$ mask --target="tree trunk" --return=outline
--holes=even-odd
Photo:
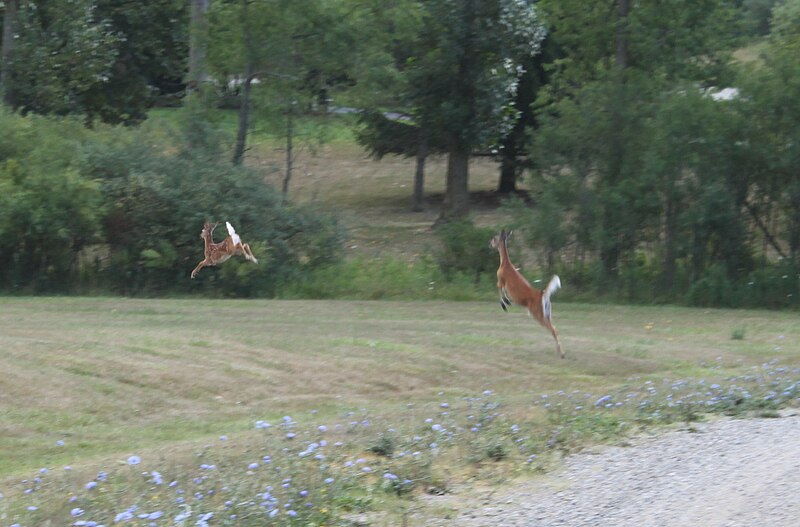
[[[421,132],[417,151],[412,204],[412,211],[421,213],[424,209],[424,170],[426,159],[428,155],[428,141],[425,133]]]
[[[630,9],[630,0],[618,0],[617,8],[618,12],[616,31],[616,59],[617,65],[622,69],[626,69],[629,65],[628,32],[628,17]]]
[[[454,219],[462,218],[468,215],[469,211],[468,172],[469,152],[462,147],[455,145],[449,149],[446,180],[446,187],[442,212],[439,221],[447,221]]]
[[[503,150],[501,157],[500,177],[497,192],[503,194],[508,194],[516,192],[516,183],[519,173],[516,148],[514,137],[506,145]]]
[[[208,28],[206,14],[208,10],[210,0],[191,0],[189,67],[187,86],[187,91],[194,91],[204,82],[208,80],[208,76],[205,67],[206,51],[206,47],[205,39]]]
[[[251,87],[253,79],[253,69],[252,64],[248,63],[247,68],[247,72],[240,96],[240,103],[238,117],[238,126],[237,135],[233,160],[233,165],[242,165],[244,156],[246,148],[246,142],[249,125],[250,109],[250,99]]]
[[[287,117],[286,140],[286,167],[282,190],[283,200],[285,202],[287,201],[289,184],[292,176],[293,164],[293,115],[292,106],[290,102]]]
[[[607,193],[615,193],[621,184],[627,153],[626,135],[628,126],[624,111],[627,100],[627,88],[625,72],[629,65],[628,42],[628,26],[629,0],[617,0],[616,46],[616,64],[620,73],[617,81],[618,85],[614,95],[616,99],[611,101],[612,106],[610,110],[612,123],[612,133],[610,138],[608,166],[605,176]],[[613,231],[605,234],[611,239],[604,243],[600,251],[600,255],[605,275],[610,278],[617,279],[619,272],[618,265],[624,249],[624,240],[614,231],[621,227],[620,213],[614,200],[604,202],[603,223],[603,229]]]
[[[7,0],[4,2],[5,6],[2,40],[2,53],[0,57],[0,88],[2,91],[3,100],[6,105],[10,107],[14,107],[15,103],[12,92],[10,88],[10,68],[9,61],[13,53],[15,41],[14,36],[16,29],[18,14],[18,0]]]
[[[663,291],[668,292],[672,291],[674,284],[677,267],[676,262],[677,255],[676,244],[677,227],[675,205],[675,201],[671,195],[668,195],[666,199],[664,224],[665,250],[663,266],[662,285]]]

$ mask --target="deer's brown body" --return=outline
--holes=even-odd
[[[504,230],[491,239],[490,246],[498,251],[500,258],[500,263],[497,273],[498,280],[497,285],[500,296],[500,305],[505,312],[512,303],[525,307],[533,318],[550,331],[555,340],[557,352],[563,359],[565,355],[561,348],[557,330],[552,323],[551,314],[552,316],[550,297],[561,286],[559,277],[554,275],[545,289],[540,290],[531,286],[525,278],[510,261],[508,254],[506,241],[512,233]]]
[[[217,243],[213,242],[213,232],[218,223],[212,224],[205,222],[200,236],[204,241],[204,258],[195,268],[191,273],[191,279],[195,278],[196,274],[204,267],[210,266],[214,266],[227,260],[232,256],[243,255],[247,260],[257,263],[257,260],[252,253],[248,244],[242,242],[229,222],[225,222],[230,235],[221,242]]]

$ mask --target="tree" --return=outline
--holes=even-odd
[[[387,5],[383,2],[377,2],[374,11],[374,23],[370,25],[372,31],[367,38],[370,44],[365,47],[367,59],[359,61],[361,66],[356,73],[357,84],[354,90],[362,108],[356,139],[377,159],[389,154],[415,158],[411,210],[417,212],[424,211],[424,176],[426,160],[431,153],[445,153],[445,147],[432,132],[431,125],[425,122],[426,116],[413,97],[412,65],[416,57],[426,52],[426,43],[420,39],[423,15],[422,3],[415,0],[404,0]]]
[[[545,31],[537,18],[537,13],[532,4],[511,0],[480,2],[473,0],[437,0],[424,3],[421,36],[426,52],[411,59],[409,68],[412,90],[409,96],[425,122],[430,124],[432,134],[440,136],[447,146],[448,157],[445,196],[441,220],[464,216],[469,212],[468,165],[471,152],[480,145],[485,145],[505,134],[516,116],[509,104],[514,93],[516,77],[523,57],[537,54]]]
[[[771,31],[760,61],[743,66],[738,84],[741,89],[741,96],[738,100],[749,132],[746,143],[750,148],[754,166],[752,170],[758,181],[757,199],[750,210],[761,226],[768,223],[772,211],[781,219],[775,236],[785,240],[789,251],[783,252],[777,242],[773,243],[774,250],[781,256],[788,256],[795,266],[800,266],[800,155],[800,146],[797,140],[800,135],[800,65],[797,60],[800,49],[800,0],[791,0],[777,6],[773,11]]]
[[[0,88],[3,92],[3,99],[5,104],[10,107],[15,106],[10,87],[11,75],[11,60],[13,56],[13,52],[18,21],[18,0],[6,0],[4,3],[2,43],[2,53],[0,56]]]
[[[7,100],[13,108],[43,114],[83,114],[89,122],[96,120],[130,124],[142,121],[156,94],[181,91],[185,65],[185,24],[181,23],[187,12],[183,0],[157,0],[147,3],[110,0],[53,0],[46,2],[29,1],[19,4],[14,43],[3,48],[9,59],[4,61],[4,85]],[[5,26],[4,31],[14,25],[13,16]]]
[[[189,67],[187,87],[190,91],[198,88],[200,84],[206,81],[208,77],[206,69],[206,49],[208,29],[207,13],[210,0],[190,0],[190,26]]]
[[[510,131],[501,139],[499,152],[500,164],[500,177],[497,190],[499,194],[509,194],[517,191],[516,184],[523,170],[531,166],[530,160],[523,159],[528,155],[531,140],[530,136],[538,127],[534,107],[536,100],[549,81],[549,74],[550,65],[560,58],[560,54],[552,37],[546,36],[541,43],[541,53],[523,58],[521,69],[518,73],[516,93],[513,103],[513,111],[517,114]]]
[[[614,279],[643,241],[659,239],[662,214],[670,215],[677,204],[658,200],[673,194],[659,187],[668,180],[655,178],[645,167],[646,151],[654,145],[651,122],[661,100],[677,89],[701,90],[724,82],[726,56],[731,40],[727,3],[720,0],[689,1],[685,0],[657,4],[635,3],[626,0],[582,2],[544,0],[541,5],[555,40],[565,51],[566,59],[556,64],[556,76],[544,97],[553,104],[539,104],[543,109],[539,116],[546,124],[540,132],[538,151],[542,157],[537,167],[549,178],[574,177],[580,182],[575,188],[582,195],[574,200],[579,209],[575,217],[584,223],[575,229],[598,255],[604,276]]]
[[[267,96],[261,102],[268,102],[272,110],[277,107],[286,112],[285,129],[291,130],[291,114],[296,108],[307,109],[315,106],[329,97],[330,90],[347,82],[348,63],[358,42],[359,13],[358,4],[343,0],[335,2],[316,0],[291,1],[287,0],[240,0],[236,2],[213,4],[209,12],[211,27],[208,54],[210,68],[214,76],[222,82],[233,82],[239,86],[239,121],[233,159],[235,165],[243,162],[252,111],[253,95],[259,92]]]

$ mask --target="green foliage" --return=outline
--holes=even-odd
[[[382,299],[435,299],[474,300],[486,297],[487,282],[475,283],[473,276],[458,272],[452,272],[447,278],[436,262],[426,258],[412,263],[392,257],[370,258],[356,257],[328,266],[323,266],[308,273],[302,280],[287,283],[279,290],[279,296],[286,298],[304,298],[323,299],[332,298],[377,300]]]
[[[146,129],[133,133],[125,133],[87,146],[84,158],[84,171],[101,182],[105,202],[113,204],[104,218],[105,236],[110,248],[109,278],[114,287],[126,292],[186,291],[197,290],[235,296],[267,296],[275,294],[278,286],[301,276],[308,270],[336,262],[341,252],[342,233],[335,220],[299,207],[285,206],[257,172],[218,161],[199,148],[174,155],[165,154],[156,148]],[[223,268],[203,270],[194,283],[188,280],[188,273],[203,256],[199,233],[204,221],[219,222],[231,221],[244,242],[250,244],[259,261],[257,265],[235,261]],[[217,232],[217,241],[228,235]]]
[[[4,133],[0,137],[0,226],[0,281],[5,289],[13,291],[67,291],[76,284],[79,252],[94,240],[99,231],[102,208],[99,187],[96,182],[83,176],[77,169],[79,151],[77,142],[66,138],[79,138],[83,133],[82,124],[71,120],[54,121],[35,117],[24,118],[0,111],[0,126]]]
[[[483,275],[496,268],[498,261],[494,250],[489,246],[489,242],[496,233],[490,228],[478,228],[470,220],[460,220],[448,222],[437,227],[437,234],[441,241],[443,247],[437,258],[440,267],[446,279],[451,279],[459,272],[474,278],[475,283],[478,283]]]
[[[396,447],[396,437],[392,434],[388,432],[384,432],[375,442],[373,445],[369,447],[369,451],[379,456],[390,457],[394,454]]]
[[[82,114],[90,121],[97,119],[107,122],[132,124],[144,120],[146,108],[150,105],[154,94],[180,91],[186,54],[186,3],[179,0],[160,0],[143,4],[120,3],[107,0],[98,2],[57,0],[48,2],[22,2],[20,6],[17,35],[10,62],[8,91],[15,107],[27,111],[45,114]]]

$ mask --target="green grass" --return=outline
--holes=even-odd
[[[324,423],[345,446],[319,474],[289,458],[282,470],[306,475],[311,489],[322,473],[346,484],[304,521],[314,525],[346,516],[362,506],[387,526],[408,514],[414,496],[428,488],[443,492],[475,480],[495,484],[548,469],[558,457],[553,454],[619,438],[643,426],[701,418],[706,411],[774,413],[777,402],[768,397],[771,371],[785,368],[782,379],[796,377],[800,363],[800,322],[794,313],[596,305],[563,303],[555,305],[555,318],[568,359],[558,359],[551,337],[518,308],[505,315],[494,302],[394,301],[149,300],[101,298],[4,298],[0,308],[0,413],[3,432],[0,441],[0,489],[7,497],[6,514],[31,524],[61,517],[64,508],[43,506],[33,515],[19,508],[41,495],[57,505],[66,493],[78,493],[85,509],[111,515],[115,506],[80,488],[99,470],[111,471],[121,502],[140,503],[149,492],[123,463],[133,453],[150,462],[143,470],[166,466],[174,474],[191,474],[200,454],[216,461],[227,487],[250,489],[233,468],[245,466],[266,449],[278,458],[282,437],[279,432],[265,440],[253,429],[258,419],[278,424],[285,415],[292,416],[299,437],[314,438],[316,426]],[[40,484],[32,495],[21,494],[33,474],[43,466],[54,472],[66,464],[81,476]],[[694,401],[698,387],[718,382],[726,395],[710,409]],[[346,459],[364,458],[377,469],[375,477],[347,471]],[[607,409],[594,404],[605,393],[615,402],[630,396],[636,392],[636,403]],[[675,407],[672,399],[649,399],[646,383],[686,401]],[[382,472],[405,473],[413,487],[379,477]],[[455,434],[440,437],[424,419],[434,419]],[[753,398],[739,404],[735,386],[748,386]],[[747,339],[731,340],[731,327],[747,326]],[[417,449],[423,453],[415,459],[395,455]],[[467,432],[479,421],[484,424],[480,435]],[[795,394],[778,397],[785,405]]]

